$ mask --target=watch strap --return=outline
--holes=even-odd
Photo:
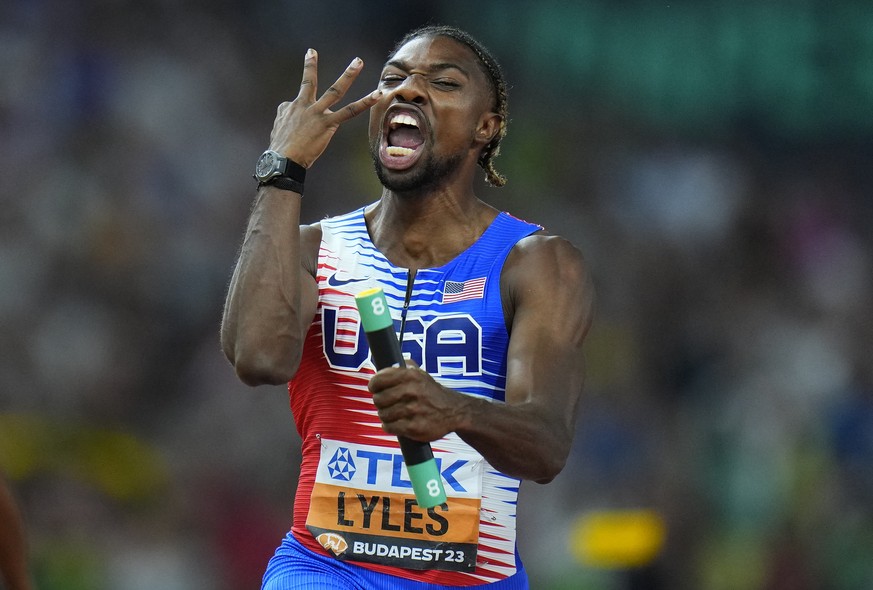
[[[285,169],[281,176],[286,177],[302,184],[305,180],[306,174],[306,168],[299,164],[288,158],[285,158]]]
[[[264,186],[272,186],[279,189],[295,192],[302,195],[304,191],[304,183],[296,180],[288,176],[277,176],[265,183],[259,183],[259,187]]]

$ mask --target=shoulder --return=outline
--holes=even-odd
[[[528,282],[524,279],[534,276],[539,279],[551,277],[549,282],[565,279],[577,279],[570,281],[574,283],[579,279],[587,277],[588,272],[586,262],[581,250],[566,238],[541,231],[519,240],[510,252],[505,265],[503,274],[509,281],[507,287],[519,282]]]
[[[571,301],[584,307],[590,307],[593,296],[593,288],[589,268],[582,251],[566,238],[541,231],[519,240],[508,256],[501,275],[501,291],[507,323],[512,324],[512,318],[521,306],[535,306],[546,305],[559,299]]]

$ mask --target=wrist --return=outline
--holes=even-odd
[[[290,161],[295,163],[305,170],[308,170],[311,166],[311,162],[307,162],[307,160],[303,153],[297,150],[290,149],[286,149],[282,147],[275,147],[271,144],[267,149],[267,151],[273,151],[288,159]]]
[[[272,150],[267,149],[260,157],[257,162],[254,177],[258,182],[258,187],[267,186],[274,186],[282,190],[287,190],[303,194],[304,185],[306,174],[306,168],[300,164]]]
[[[449,418],[451,425],[450,430],[459,433],[469,433],[476,422],[476,416],[481,400],[450,390],[457,395],[457,401],[453,406]]]

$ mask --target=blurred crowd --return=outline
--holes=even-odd
[[[304,51],[318,48],[323,88],[358,54],[366,68],[350,99],[370,91],[389,47],[408,29],[431,20],[460,25],[489,43],[488,27],[459,2],[424,7],[401,3],[212,2],[9,0],[0,5],[0,462],[25,515],[36,585],[42,590],[255,589],[268,558],[289,525],[299,448],[283,387],[248,389],[237,381],[218,346],[222,302],[253,194],[252,165],[266,145],[277,104],[296,95]],[[481,188],[484,199],[573,240],[585,253],[597,284],[597,314],[587,347],[588,380],[573,452],[564,473],[549,486],[524,485],[520,510],[522,552],[536,589],[850,590],[873,587],[873,139],[806,138],[787,141],[742,127],[723,137],[701,139],[658,129],[605,103],[581,110],[522,64],[518,48],[493,46],[510,79],[511,126],[497,167],[510,178],[506,189]],[[343,127],[308,179],[304,214],[310,221],[368,203],[379,196],[365,144],[366,121],[361,117]],[[666,543],[646,565],[604,568],[580,558],[569,539],[588,513],[639,508],[653,510],[666,524]]]

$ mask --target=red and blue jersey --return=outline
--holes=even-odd
[[[306,338],[301,364],[289,387],[292,412],[303,443],[303,459],[295,503],[292,533],[310,550],[403,578],[444,585],[467,586],[499,581],[515,573],[516,503],[520,481],[493,469],[482,456],[453,433],[431,444],[449,498],[442,506],[425,510],[416,504],[395,436],[384,433],[366,385],[375,371],[353,297],[368,288],[383,288],[398,332],[402,329],[402,350],[443,386],[499,404],[505,401],[508,336],[500,291],[500,276],[506,258],[517,241],[543,228],[501,212],[476,242],[442,267],[418,270],[411,281],[408,269],[395,267],[372,245],[362,209],[321,222],[322,238],[318,258],[318,308]]]

